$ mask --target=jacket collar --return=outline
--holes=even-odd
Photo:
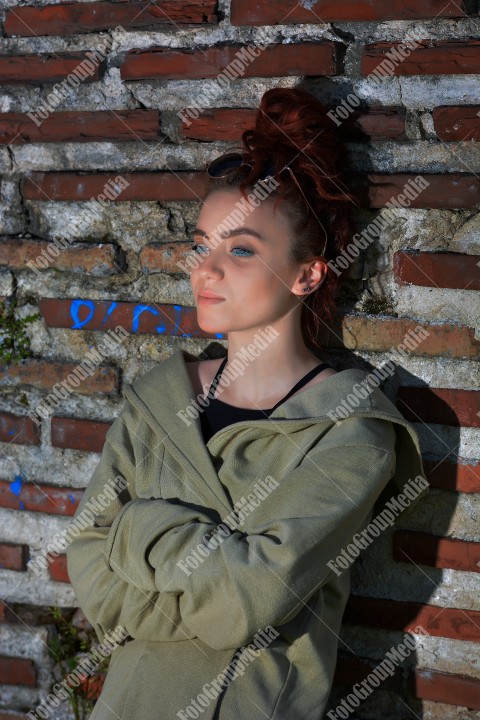
[[[226,508],[230,509],[229,500],[218,479],[210,451],[214,451],[216,439],[221,433],[235,432],[240,423],[235,423],[215,433],[205,446],[202,434],[199,416],[190,418],[190,425],[186,424],[181,415],[196,401],[200,413],[202,408],[197,401],[186,366],[186,362],[199,360],[197,356],[181,348],[125,387],[124,394],[143,415],[151,427],[158,433],[176,459],[187,469],[190,478],[197,477],[199,488],[204,499],[211,502],[213,494]],[[245,424],[267,425],[274,432],[292,432],[314,422],[323,422],[327,425],[334,424],[327,412],[335,411],[338,405],[352,393],[356,384],[364,381],[368,374],[365,370],[353,368],[341,371],[306,390],[302,390],[279,405],[268,419],[250,420]],[[402,471],[397,472],[395,479],[399,488],[410,478],[423,473],[420,448],[417,434],[395,406],[380,389],[370,387],[370,391],[354,410],[349,412],[350,416],[374,417],[393,422],[397,432],[398,440],[397,452],[402,451]],[[287,421],[288,427],[281,427]]]

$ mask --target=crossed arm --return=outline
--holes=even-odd
[[[161,640],[177,640],[198,637],[214,649],[235,649],[250,641],[256,632],[267,625],[281,625],[297,614],[314,591],[327,581],[332,572],[328,565],[364,524],[375,501],[393,473],[395,462],[395,432],[391,423],[374,419],[350,418],[329,431],[328,436],[300,465],[279,479],[279,484],[258,508],[250,513],[241,527],[222,537],[215,533],[217,527],[210,516],[172,500],[138,498],[132,490],[132,499],[125,504],[115,501],[108,517],[100,518],[101,527],[88,528],[67,548],[68,570],[81,607],[98,632],[105,632],[116,624],[123,624],[132,637]],[[110,428],[100,462],[83,497],[78,514],[89,497],[100,491],[108,476],[119,473],[134,479],[133,451],[128,452],[132,438],[124,421]],[[186,560],[201,545],[203,549],[202,562],[195,570]],[[205,533],[214,533],[217,542],[206,542]]]

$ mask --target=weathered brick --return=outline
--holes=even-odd
[[[198,326],[196,308],[163,304],[152,304],[86,300],[67,300],[42,297],[39,302],[39,310],[47,327],[61,327],[73,329],[106,330],[121,325],[133,333],[169,334],[185,337],[220,337],[205,332]],[[415,321],[395,318],[348,314],[338,317],[330,332],[323,330],[321,339],[326,347],[344,347],[350,349],[372,351],[386,351],[395,349],[403,343],[406,334],[414,330],[420,324]],[[444,325],[424,324],[420,325],[430,333],[415,349],[415,354],[462,358],[479,357],[480,342],[475,339],[473,328]]]
[[[48,568],[49,574],[52,580],[57,582],[70,583],[67,567],[67,558],[66,554],[62,554],[53,559]]]
[[[436,423],[457,426],[480,427],[480,391],[444,388],[420,387],[413,387],[403,386],[398,389],[397,400],[397,406],[406,419],[416,422]]]
[[[55,53],[51,55],[41,55],[37,54],[0,56],[0,83],[5,84],[22,84],[59,82],[65,79],[85,60],[89,59],[87,53]],[[104,64],[104,60],[99,63],[93,63],[95,67],[91,74],[86,76],[81,82],[93,82],[99,80]]]
[[[11,482],[4,480],[0,480],[0,507],[70,516],[74,515],[84,491],[76,489],[26,482],[15,481],[13,489]]]
[[[256,113],[255,109],[241,108],[216,108],[205,110],[197,117],[195,117],[198,111],[194,108],[190,108],[191,112],[186,108],[179,133],[181,138],[202,141],[240,141],[242,133],[249,128],[253,127]],[[361,112],[353,112],[338,128],[339,133],[352,140],[362,136],[374,140],[385,139],[406,140],[405,125],[406,110],[400,107],[380,108],[373,107]],[[326,105],[327,112],[335,110],[335,106]]]
[[[476,40],[459,41],[455,40],[445,40],[437,41],[426,39],[417,43],[417,47],[412,49],[406,48],[404,52],[406,56],[396,55],[397,48],[403,48],[403,43],[380,42],[368,45],[363,48],[361,71],[364,76],[368,75],[378,69],[379,73],[384,66],[388,75],[401,76],[418,75],[476,74],[480,65],[480,41]],[[382,61],[390,60],[389,65],[382,66]]]
[[[459,142],[468,141],[480,141],[480,105],[471,105],[467,106],[454,106],[438,107],[433,109],[433,119],[434,127],[437,137],[442,140]]]
[[[308,23],[312,24],[347,21],[369,21],[402,20],[444,17],[461,17],[471,10],[471,4],[464,2],[446,3],[441,0],[429,0],[419,3],[414,0],[378,0],[374,2],[359,2],[355,0],[344,0],[334,3],[329,0],[317,0],[311,8],[301,4],[292,5],[289,0],[278,0],[274,3],[259,3],[255,0],[231,0],[231,24],[236,25],[268,25]]]
[[[121,177],[129,183],[117,195],[112,197],[111,202],[138,201],[171,201],[192,200],[197,201],[206,196],[207,180],[201,172],[175,170],[174,172],[142,172],[128,173],[122,172]],[[49,172],[34,172],[22,179],[22,193],[25,199],[45,201],[52,200],[65,200],[88,201],[104,193],[105,188],[109,189],[108,181],[114,182],[118,174],[112,173]]]
[[[348,600],[342,622],[351,625],[360,625],[388,630],[401,630],[405,632],[415,632],[415,627],[420,626],[432,636],[444,637],[467,641],[480,642],[480,611],[443,607],[414,602],[404,602],[351,595]]]
[[[245,66],[241,73],[241,77],[284,77],[296,75],[332,76],[341,73],[341,65],[346,48],[340,43],[325,41],[270,45],[264,50],[255,47],[255,55],[250,61],[247,46],[224,43],[220,45],[203,49],[184,49],[154,48],[128,51],[121,67],[121,77],[123,81],[162,78],[172,80],[215,78],[235,59],[239,59]]]
[[[0,386],[32,386],[42,390],[51,391],[56,384],[66,380],[68,386],[68,376],[81,364],[67,363],[56,363],[45,360],[28,359],[20,360],[18,365],[0,366]],[[97,366],[91,376],[87,376],[77,387],[71,386],[74,394],[90,395],[95,394],[117,394],[119,390],[119,369],[107,366]],[[77,382],[74,376],[73,381]]]
[[[0,711],[0,720],[25,720],[26,716],[25,714],[21,714],[13,711]]]
[[[81,450],[93,452],[101,452],[105,441],[105,436],[111,424],[112,423],[64,417],[53,417],[51,421],[51,441],[53,446],[57,447]]]
[[[0,676],[2,684],[35,687],[36,683],[36,670],[33,660],[26,658],[20,658],[0,656]]]
[[[454,462],[445,458],[438,460],[423,458],[423,464],[427,478],[432,487],[466,493],[475,493],[480,492],[480,463],[472,464],[458,462]]]
[[[371,315],[359,315],[348,314],[343,317],[343,321],[332,324],[332,332],[323,331],[325,345],[333,347],[345,347],[354,351],[362,350],[376,352],[395,350],[403,343],[405,335],[414,330],[419,325],[430,334],[414,349],[414,355],[441,356],[456,358],[477,358],[480,351],[480,342],[474,338],[474,328],[462,327],[446,324],[438,325],[418,322],[401,318],[378,317]]]
[[[399,251],[394,254],[394,270],[395,280],[400,283],[429,287],[480,290],[480,256],[466,255],[461,253],[439,252],[431,252]]]
[[[475,208],[480,202],[480,182],[477,174],[457,173],[430,174],[422,173],[383,174],[373,173],[366,175],[351,173],[351,184],[363,206],[371,208],[396,207],[398,202],[398,207],[425,208],[437,209],[446,208]],[[413,181],[419,175],[430,184],[415,197],[411,199],[406,196],[404,191],[409,181]]]
[[[19,416],[6,412],[0,412],[0,442],[24,444],[29,445],[40,445],[40,435],[39,428],[35,422],[30,418],[26,416]]]
[[[398,562],[416,563],[439,568],[447,568],[471,572],[480,572],[480,543],[435,536],[424,533],[402,530],[397,530],[393,536],[393,559]]]
[[[187,259],[191,252],[191,242],[160,243],[154,242],[143,247],[140,253],[140,262],[143,273],[161,272],[176,273],[184,271],[176,264],[179,262],[187,263]]]
[[[162,1],[161,8],[147,0],[143,2],[102,2],[76,3],[60,3],[43,7],[25,6],[7,11],[4,26],[6,36],[49,36],[54,35],[65,36],[111,29],[119,25],[127,29],[163,25],[171,25],[216,23],[216,3],[211,0],[172,0]]]
[[[8,604],[0,600],[0,605],[4,605],[4,614],[0,618],[0,622],[12,625],[19,625],[25,627],[42,626],[55,624],[56,621],[52,607],[54,606],[39,605],[23,603],[14,603],[9,600]],[[62,616],[67,622],[71,619],[75,610],[56,606]]]
[[[91,243],[72,243],[65,247],[61,247],[59,254],[55,257],[54,252],[50,252],[51,243],[23,238],[6,238],[0,241],[0,264],[13,269],[31,268],[33,272],[51,268],[78,273],[87,273],[97,277],[104,277],[113,275],[123,271],[124,263],[124,256],[120,247],[112,243],[95,244]],[[34,268],[28,265],[29,261],[34,264]]]
[[[2,568],[20,572],[26,570],[26,563],[28,562],[29,552],[28,546],[5,543],[0,543],[0,568]]]
[[[120,325],[130,332],[174,335],[188,337],[218,337],[218,334],[208,334],[198,327],[196,308],[184,307],[176,305],[157,303],[153,304],[106,301],[80,300],[69,300],[46,298],[41,298],[39,302],[39,310],[47,327],[63,327],[73,329],[108,330]]]
[[[480,710],[480,678],[439,672],[431,669],[417,669],[410,677],[410,688],[413,696],[420,699],[461,706],[473,710]]]
[[[480,203],[480,181],[476,175],[455,173],[447,174],[420,174],[430,185],[411,201],[403,192],[408,182],[416,178],[418,174],[373,174],[363,175],[351,173],[351,184],[365,208],[395,207],[395,200],[401,205],[403,196],[403,206],[415,208],[473,208]],[[208,184],[205,173],[201,171],[176,171],[170,172],[147,172],[121,173],[129,184],[110,202],[141,201],[201,201],[206,197]],[[115,180],[116,175],[110,173],[53,172],[33,172],[22,180],[22,194],[26,200],[64,200],[88,201],[104,192],[107,182]]]
[[[45,119],[38,117],[39,125],[25,113],[0,113],[0,144],[15,144],[41,142],[98,142],[107,140],[122,141],[149,140],[158,140],[160,136],[160,113],[156,110],[138,109],[128,110],[62,111],[54,112]],[[58,4],[37,9],[41,11],[59,7]],[[15,15],[18,11],[27,8],[16,8]]]

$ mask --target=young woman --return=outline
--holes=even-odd
[[[383,499],[394,498],[400,513],[413,506],[425,491],[418,436],[365,370],[335,370],[322,360],[318,334],[332,320],[338,275],[328,265],[349,242],[355,198],[347,189],[343,149],[322,104],[306,91],[280,88],[267,91],[262,99],[254,129],[243,134],[241,153],[224,155],[209,165],[209,191],[198,218],[191,261],[191,283],[201,329],[228,338],[228,350],[224,358],[202,359],[180,348],[124,389],[124,407],[109,429],[102,455],[74,518],[83,525],[67,548],[68,572],[81,607],[102,642],[119,626],[129,635],[114,646],[105,683],[91,720],[169,720],[201,717],[207,720],[321,720],[332,685],[342,614],[350,591],[349,568],[336,562],[342,552],[364,530]],[[399,505],[395,498],[404,489],[409,499]]]

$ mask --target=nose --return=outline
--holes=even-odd
[[[211,250],[201,255],[201,263],[197,270],[200,277],[204,280],[212,277],[217,279],[223,277],[223,272],[221,268],[221,264],[219,258],[219,253]]]

